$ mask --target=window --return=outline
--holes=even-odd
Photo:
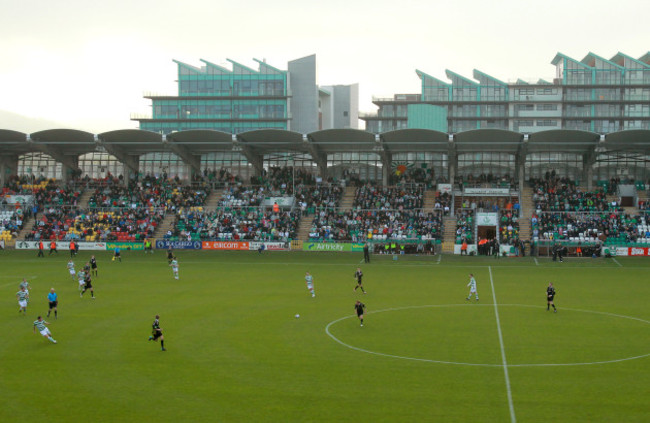
[[[555,120],[537,120],[536,125],[536,126],[549,127],[556,127],[557,125],[557,121]]]
[[[530,111],[534,110],[534,105],[532,104],[518,104],[517,106],[517,110],[520,111]]]
[[[348,111],[343,111],[343,115],[344,117],[348,117],[349,114]]]
[[[540,111],[553,111],[557,110],[557,104],[537,104],[537,110]]]

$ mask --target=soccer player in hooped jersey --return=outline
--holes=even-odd
[[[172,268],[174,276],[174,277],[177,281],[179,278],[179,267],[178,262],[175,256],[174,256],[171,261],[170,265]]]
[[[75,267],[74,263],[71,258],[67,264],[67,268],[72,279],[74,282],[76,273],[74,266]]]
[[[478,295],[476,281],[473,275],[474,274],[469,274],[470,280],[467,286],[470,288],[469,294],[466,300],[470,300],[472,296],[472,294],[475,294],[475,297],[477,302],[479,301],[479,297]]]
[[[29,298],[29,294],[27,290],[23,287],[21,286],[20,290],[16,293],[16,297],[17,297],[19,305],[19,313],[23,311],[26,316],[26,310]]]
[[[49,325],[49,322],[43,321],[42,316],[38,316],[37,320],[33,322],[34,332],[35,333],[36,333],[36,329],[38,329],[41,335],[45,337],[51,342],[56,344],[57,342],[58,341],[54,340],[49,330],[45,325]]]
[[[84,290],[85,286],[85,279],[86,273],[82,270],[80,270],[77,274],[78,284],[80,293]]]
[[[311,276],[309,272],[306,272],[305,281],[306,281],[306,285],[311,294],[312,297],[315,297],[315,292],[313,284],[313,279],[312,274]]]

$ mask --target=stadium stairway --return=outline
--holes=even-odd
[[[347,186],[342,196],[340,204],[339,209],[343,211],[352,209],[354,201],[356,191],[356,187]]]
[[[452,216],[444,217],[443,224],[443,234],[442,253],[453,253],[456,239],[456,218]]]
[[[301,219],[298,229],[297,234],[297,239],[304,242],[309,241],[309,235],[313,219],[313,216],[308,216],[304,215]]]
[[[520,227],[524,220],[529,220],[532,216],[533,211],[534,207],[533,200],[533,189],[529,186],[524,186],[523,190],[521,193],[520,205],[521,205]]]
[[[89,201],[95,190],[91,189],[87,189],[82,192],[82,193],[77,202],[77,206],[82,209],[87,209],[89,204]]]
[[[215,210],[217,207],[220,199],[222,198],[224,190],[223,188],[219,188],[212,191],[210,193],[207,197],[204,204],[204,210]]]
[[[33,222],[32,224],[33,217],[26,217],[23,221],[23,229],[21,229],[16,237],[12,242],[16,243],[14,242],[17,240],[24,240],[26,235],[31,232],[31,231],[33,227]],[[12,245],[16,245],[9,242],[8,246]]]
[[[424,201],[423,205],[424,209],[428,211],[433,209],[435,205],[436,195],[436,190],[432,189],[427,189],[424,193]]]

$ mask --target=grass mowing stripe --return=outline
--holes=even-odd
[[[509,377],[508,370],[508,366],[506,358],[504,345],[499,316],[496,296],[493,282],[493,278],[492,274],[491,267],[488,267],[493,299],[493,301],[497,326],[503,366],[507,392],[508,402],[511,420],[512,423],[516,423],[516,418],[515,414]]]

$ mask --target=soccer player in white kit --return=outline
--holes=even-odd
[[[54,340],[49,330],[50,329],[45,326],[50,324],[49,323],[49,322],[44,321],[41,316],[38,316],[36,322],[35,320],[33,324],[34,328],[34,334],[38,328],[41,335],[45,337],[51,342],[56,344],[57,342],[58,341]]]
[[[469,274],[470,280],[467,286],[470,288],[469,294],[467,298],[466,299],[468,302],[471,298],[473,293],[474,294],[475,294],[476,301],[479,301],[479,298],[477,290],[476,281],[473,275],[474,274]]]
[[[72,260],[69,260],[68,264],[67,262],[67,268],[71,277],[73,281],[75,280],[76,272],[74,268],[74,263]]]
[[[78,285],[80,293],[85,287],[85,273],[83,270],[79,270],[81,271],[77,272]]]
[[[171,261],[170,265],[172,268],[175,279],[178,280],[179,278],[179,267],[178,262],[175,256],[174,256]]]
[[[315,297],[315,292],[313,284],[313,278],[308,271],[306,273],[305,279],[307,287],[310,292],[312,297]]]

